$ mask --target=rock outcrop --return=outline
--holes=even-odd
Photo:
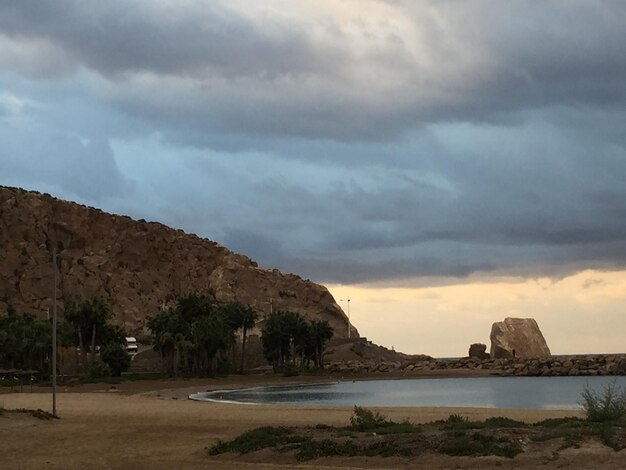
[[[57,301],[61,309],[64,301],[102,296],[110,306],[114,320],[129,332],[141,334],[145,327],[145,318],[171,302],[177,295],[194,292],[210,292],[221,302],[238,301],[251,306],[265,316],[272,309],[289,309],[310,318],[327,320],[338,337],[346,336],[348,319],[326,288],[293,274],[284,274],[275,269],[262,269],[246,256],[234,253],[212,241],[153,222],[135,221],[126,216],[112,215],[96,209],[54,198],[48,195],[0,186],[0,315],[6,314],[10,306],[20,312],[45,316],[53,303],[53,275],[52,252],[57,247],[59,274]],[[353,326],[352,335],[359,335]]]
[[[468,353],[468,357],[482,359],[486,359],[490,357],[486,351],[487,347],[485,344],[477,343],[473,343],[475,344],[471,344]]]
[[[555,356],[542,358],[528,359],[519,358],[481,359],[468,357],[455,359],[433,359],[411,358],[402,362],[400,366],[391,367],[394,363],[387,362],[386,371],[406,375],[436,375],[441,372],[452,371],[456,373],[463,371],[469,375],[474,376],[492,375],[498,376],[605,376],[626,375],[626,354],[599,354],[593,355]],[[377,371],[381,369],[380,365],[373,366],[364,361],[352,363],[354,371]],[[347,363],[334,363],[335,368],[341,368],[345,371]],[[347,365],[352,365],[349,360]]]
[[[490,357],[495,358],[509,358],[513,357],[524,358],[536,358],[549,357],[551,353],[535,319],[507,318],[502,322],[493,323],[490,337],[491,341]]]

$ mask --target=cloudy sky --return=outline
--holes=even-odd
[[[409,352],[462,356],[471,341],[488,342],[489,325],[507,315],[536,317],[554,353],[626,350],[626,4],[621,0],[515,1],[307,0],[112,0],[0,1],[0,184],[39,190],[134,217],[157,220],[215,240],[260,262],[328,285],[337,298],[350,298],[354,323],[369,339]]]

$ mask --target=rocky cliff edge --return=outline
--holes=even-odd
[[[324,319],[333,327],[337,338],[347,335],[347,317],[326,288],[293,274],[285,274],[275,269],[261,269],[249,257],[234,253],[215,242],[156,223],[106,213],[98,209],[60,200],[45,194],[0,186],[0,315],[6,314],[10,306],[21,312],[32,313],[40,317],[45,316],[53,304],[53,276],[52,253],[55,246],[58,254],[59,275],[57,301],[60,308],[68,300],[101,296],[109,303],[115,321],[129,332],[140,334],[145,331],[145,319],[182,294],[196,292],[211,292],[219,302],[237,301],[251,306],[266,317],[272,309],[286,309],[298,312],[310,319]],[[358,334],[352,326],[352,335]]]

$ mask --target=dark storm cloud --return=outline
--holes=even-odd
[[[475,272],[559,276],[584,268],[626,268],[626,53],[626,4],[621,1],[430,1],[261,2],[112,0],[107,2],[26,0],[0,3],[0,182],[47,190],[141,218],[152,218],[212,238],[261,262],[322,281],[348,282],[435,276],[467,276]]]
[[[622,51],[626,40],[626,7],[622,1],[545,2],[538,8],[534,2],[391,2],[387,18],[367,22],[368,9],[377,3],[365,2],[362,15],[357,8],[344,23],[328,5],[320,5],[320,17],[308,18],[293,4],[281,3],[285,12],[248,5],[249,12],[226,2],[156,2],[115,0],[99,4],[76,0],[42,1],[26,0],[0,5],[0,32],[14,40],[47,42],[65,56],[62,65],[70,58],[77,64],[100,73],[110,81],[109,97],[125,110],[163,127],[172,137],[198,143],[210,130],[275,137],[296,136],[312,139],[388,139],[417,125],[435,121],[464,120],[498,122],[516,118],[510,114],[524,109],[554,105],[623,106],[626,95],[626,56]]]
[[[36,0],[25,0],[0,5],[0,29],[6,36],[44,39],[68,52],[79,63],[107,75],[115,75],[138,71],[148,71],[159,74],[184,76],[209,73],[231,78],[248,75],[268,79],[289,73],[330,73],[334,59],[341,59],[333,54],[321,54],[297,24],[287,26],[269,16],[262,30],[259,25],[220,2],[192,2],[182,7],[178,2],[110,1],[98,5],[80,0],[60,0],[52,2]]]
[[[442,144],[458,140],[460,148],[442,148],[435,152],[436,145],[427,144],[431,158],[415,159],[411,170],[404,161],[397,170],[392,159],[380,165],[339,166],[326,162],[318,169],[305,168],[292,175],[284,168],[286,161],[273,159],[263,162],[285,177],[277,179],[261,171],[258,177],[267,182],[257,185],[241,182],[248,190],[239,191],[237,205],[224,209],[234,218],[241,217],[250,228],[244,237],[231,222],[224,225],[225,234],[221,239],[226,245],[251,255],[267,266],[278,266],[313,278],[344,282],[406,276],[464,276],[477,271],[558,276],[584,268],[614,269],[624,265],[626,249],[626,154],[612,142],[578,139],[565,128],[541,129],[544,125],[529,125],[514,129],[464,129],[462,138],[453,126],[447,126],[440,136]],[[238,206],[249,206],[259,214],[258,218],[241,212]],[[310,181],[328,181],[322,189]],[[422,152],[418,141],[413,148],[416,155]],[[489,137],[486,143],[476,136],[482,133]],[[274,249],[267,249],[268,239]],[[530,121],[546,119],[538,116]]]

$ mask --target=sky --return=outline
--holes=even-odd
[[[313,0],[110,0],[0,1],[0,184],[37,190],[113,212],[161,222],[216,241],[259,262],[325,284],[338,299],[351,299],[351,318],[361,333],[376,342],[409,353],[461,357],[472,342],[488,343],[491,324],[507,316],[536,317],[553,353],[626,351],[626,4],[621,0],[508,0]]]

